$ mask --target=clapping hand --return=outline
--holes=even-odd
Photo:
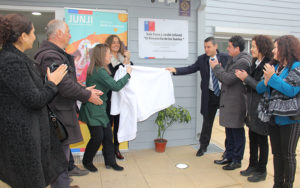
[[[49,66],[47,69],[47,76],[48,80],[52,82],[56,85],[58,85],[67,73],[67,67],[69,67],[65,64],[61,64],[55,71],[51,73]]]
[[[275,70],[274,66],[267,63],[267,64],[264,65],[264,71],[263,69],[264,74],[264,78],[265,78],[264,82],[267,87],[267,84],[269,80],[272,76],[274,73],[275,75]]]
[[[240,80],[244,81],[248,75],[248,73],[244,70],[237,70],[239,69],[235,70],[235,74]]]
[[[264,77],[270,79],[275,72],[275,70],[274,66],[267,63],[267,64],[264,65]]]
[[[87,90],[92,91],[92,90],[99,96],[103,95],[103,92],[97,89],[95,89],[96,85],[92,85],[94,86],[86,87]]]
[[[102,105],[103,103],[103,102],[100,98],[101,95],[103,95],[103,92],[97,89],[94,89],[96,85],[95,85],[85,88],[90,91],[91,91],[91,95],[88,101],[96,105]]]

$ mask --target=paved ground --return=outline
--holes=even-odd
[[[196,151],[194,146],[167,147],[166,153],[156,153],[153,149],[124,152],[126,160],[117,162],[126,169],[122,172],[118,172],[111,170],[105,169],[103,162],[102,157],[98,157],[97,164],[99,171],[83,177],[73,177],[74,181],[72,184],[78,185],[82,188],[224,188],[271,188],[273,184],[273,167],[272,154],[269,155],[268,174],[266,181],[257,183],[249,183],[246,178],[241,176],[239,173],[240,170],[247,168],[249,156],[248,139],[247,142],[244,158],[242,162],[242,168],[232,171],[225,171],[219,166],[214,164],[213,160],[221,158],[222,152],[207,154],[201,157],[195,157]],[[215,122],[212,138],[212,143],[222,148],[223,146],[225,134],[224,133],[224,128],[217,125],[218,119]],[[300,187],[300,168],[299,161],[300,147],[298,144],[297,151],[297,157],[298,163],[294,188]],[[178,169],[174,166],[178,163],[185,163],[189,165],[189,168],[185,169]],[[8,186],[0,182],[0,188],[8,188]]]

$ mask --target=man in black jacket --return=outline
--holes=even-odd
[[[194,73],[197,71],[200,71],[201,79],[201,88],[202,92],[201,101],[201,113],[203,116],[203,120],[202,129],[199,141],[200,143],[200,148],[195,156],[201,156],[207,151],[207,147],[209,144],[211,137],[212,128],[216,112],[219,107],[220,93],[221,85],[213,74],[209,65],[209,59],[218,59],[224,68],[229,56],[223,53],[219,53],[217,49],[218,47],[213,37],[207,37],[204,42],[205,53],[198,57],[197,61],[193,64],[189,66],[180,68],[175,68],[171,67],[165,68],[175,75],[184,75]]]
[[[68,139],[62,143],[64,152],[67,159],[69,162],[70,150],[69,145],[75,143],[82,141],[82,137],[76,113],[76,101],[86,102],[88,101],[97,105],[101,105],[102,101],[99,96],[104,93],[91,87],[87,88],[82,86],[77,82],[75,65],[73,57],[65,52],[65,49],[69,43],[71,37],[68,26],[63,20],[52,20],[47,25],[47,34],[48,40],[43,41],[39,49],[34,57],[38,64],[38,68],[40,69],[42,77],[45,76],[47,67],[54,63],[59,64],[68,64],[68,72],[67,74],[58,86],[58,93],[49,105],[51,109],[64,124],[68,133]],[[69,187],[70,181],[67,168],[64,173],[59,176],[50,186],[53,188]]]

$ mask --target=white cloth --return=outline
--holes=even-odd
[[[149,117],[156,112],[166,108],[175,103],[174,91],[173,84],[170,72],[162,68],[157,68],[138,66],[131,66],[132,68],[131,78],[126,86],[118,92],[112,92],[111,105],[111,115],[116,115],[120,114],[120,118],[118,134],[118,138],[119,142],[129,141],[135,139],[137,130],[137,122],[146,120]],[[126,73],[126,67],[120,66],[115,75],[114,79],[118,80],[123,77]]]

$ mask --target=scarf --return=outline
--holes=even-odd
[[[115,67],[118,65],[123,63],[125,58],[124,57],[121,53],[118,53],[117,56],[119,57],[115,58],[112,54],[111,63],[114,68]]]

